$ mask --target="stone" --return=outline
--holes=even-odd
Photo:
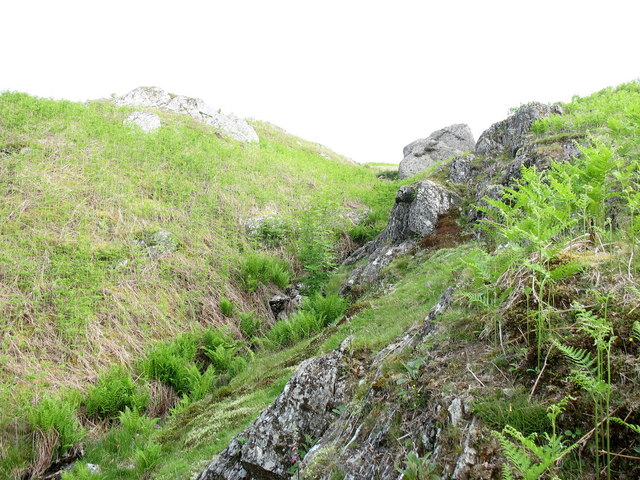
[[[523,167],[534,167],[539,170],[544,170],[548,169],[552,161],[565,162],[577,157],[581,154],[578,144],[584,144],[584,140],[580,139],[566,139],[561,141],[546,143],[539,142],[527,144],[518,149],[514,160],[506,167],[503,181],[503,185],[512,186],[521,175],[521,171]]]
[[[233,439],[229,446],[221,452],[197,478],[199,480],[282,480],[289,479],[288,469],[294,464],[293,457],[296,446],[306,442],[306,435],[315,439],[320,438],[332,421],[337,417],[336,408],[344,403],[346,395],[346,378],[344,360],[350,339],[345,339],[338,349],[326,355],[309,359],[303,362],[272,405],[266,408],[255,421]]]
[[[282,320],[288,317],[292,313],[296,311],[302,303],[302,296],[297,288],[290,287],[285,292],[285,294],[278,294],[271,297],[268,302],[271,310],[276,320]]]
[[[454,155],[473,150],[475,144],[475,140],[469,127],[465,124],[454,124],[431,133],[427,138],[419,139],[404,147],[403,152],[404,158],[400,163],[398,174],[399,179],[406,178],[426,169],[440,161],[446,160]]]
[[[558,105],[552,106],[536,102],[532,102],[517,109],[514,113],[504,120],[493,124],[490,128],[483,132],[475,146],[474,153],[477,155],[485,155],[498,156],[504,153],[510,156],[515,156],[517,150],[530,140],[530,132],[532,124],[536,121],[547,117],[553,114],[560,114],[562,111]]]
[[[123,123],[136,125],[141,128],[144,133],[149,133],[160,128],[161,124],[160,118],[157,114],[145,112],[134,112],[125,119]]]
[[[254,129],[243,119],[214,110],[202,99],[169,93],[157,87],[139,87],[113,101],[116,106],[140,106],[159,109],[171,112],[187,115],[216,129],[237,140],[245,142],[258,142],[259,138]]]
[[[177,238],[172,233],[162,230],[149,235],[135,241],[137,245],[145,249],[150,258],[157,258],[173,252],[177,249],[179,242]]]
[[[425,180],[412,185],[400,187],[396,195],[395,204],[391,212],[387,225],[377,237],[352,253],[342,264],[351,265],[366,258],[365,263],[356,267],[342,287],[341,292],[344,296],[355,287],[377,280],[382,270],[394,259],[401,255],[408,253],[416,244],[418,239],[432,233],[435,229],[439,215],[453,207],[457,201],[457,197],[443,187],[430,180]]]
[[[464,184],[473,178],[472,169],[472,163],[475,158],[474,154],[468,154],[455,157],[449,164],[449,175],[448,180],[453,183]]]

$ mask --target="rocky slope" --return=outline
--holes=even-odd
[[[507,355],[504,344],[522,341],[523,331],[499,331],[499,345],[474,336],[469,337],[464,324],[473,325],[473,314],[458,309],[450,313],[450,324],[440,319],[451,307],[458,281],[452,283],[422,322],[416,324],[380,352],[365,352],[350,348],[348,339],[335,352],[303,362],[274,404],[246,429],[199,475],[198,480],[279,479],[296,478],[315,479],[474,479],[513,478],[502,471],[504,460],[499,443],[509,444],[490,432],[486,414],[478,405],[495,395],[519,399],[521,383],[512,372],[526,368],[527,360],[505,373],[497,364],[496,355]],[[416,256],[412,261],[421,261],[418,244],[434,249],[452,245],[461,232],[438,229],[451,213],[472,228],[486,214],[476,209],[485,197],[500,199],[505,188],[516,186],[523,166],[546,170],[552,162],[570,162],[582,155],[579,146],[588,144],[581,132],[539,138],[531,130],[535,122],[562,113],[560,107],[534,103],[525,105],[484,132],[472,149],[466,144],[456,150],[473,152],[455,156],[434,171],[432,178],[399,188],[387,227],[377,237],[352,253],[342,265],[351,272],[340,290],[354,298],[378,288],[393,289],[386,278],[395,259]],[[555,364],[561,359],[551,346],[543,367],[534,376],[524,375],[532,411],[545,412],[534,395],[552,352]],[[631,362],[619,368],[637,379],[637,363],[621,354],[620,362]],[[420,141],[420,150],[435,152],[436,141]],[[617,409],[633,409],[633,397],[620,403]],[[571,448],[583,447],[593,434],[593,430]],[[549,381],[549,393],[559,388],[558,379]],[[574,471],[572,478],[600,478]],[[404,153],[415,158],[417,147],[413,144]],[[513,403],[495,401],[510,411]],[[615,478],[634,478],[630,471]],[[411,171],[401,165],[401,176]],[[558,470],[547,465],[541,472]],[[616,435],[625,439],[625,434],[616,430]]]

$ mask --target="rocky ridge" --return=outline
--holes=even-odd
[[[169,93],[157,87],[139,87],[114,100],[114,104],[118,106],[138,106],[158,109],[175,113],[188,115],[196,120],[211,126],[217,130],[239,141],[248,142],[258,142],[259,138],[254,129],[243,119],[217,111],[210,106],[202,99]],[[146,127],[148,119],[141,123],[141,117],[146,114],[140,112],[134,112],[135,118],[130,117],[125,121],[137,123],[146,131],[151,127]]]

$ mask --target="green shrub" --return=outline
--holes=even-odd
[[[196,355],[199,347],[199,340],[194,334],[183,334],[170,343],[163,343],[156,346],[148,353],[146,358],[141,363],[141,370],[148,378],[157,379],[164,383],[173,387],[179,395],[184,395],[189,393],[193,385],[193,374],[189,367],[193,364]]]
[[[138,448],[144,445],[153,431],[158,419],[147,417],[136,410],[126,407],[118,416],[120,425],[109,430],[105,438],[104,447],[107,452],[121,457],[125,457],[131,455]]]
[[[254,312],[249,312],[247,313],[242,313],[238,316],[240,317],[239,327],[242,334],[245,339],[249,340],[251,339],[260,333],[262,322],[256,317]]]
[[[230,300],[225,297],[221,297],[219,304],[219,305],[221,312],[225,317],[232,317],[235,309],[234,305]]]
[[[86,406],[88,415],[103,418],[108,418],[116,416],[127,407],[141,410],[145,408],[149,401],[149,395],[147,391],[139,385],[134,382],[129,371],[125,368],[121,366],[114,366],[104,373],[99,379],[96,385],[90,389],[84,402]]]
[[[290,285],[291,277],[288,264],[283,260],[263,254],[255,253],[249,253],[241,258],[239,266],[239,277],[241,282],[246,289],[250,291],[255,290],[260,283],[267,284],[271,282],[283,290]]]
[[[238,352],[238,348],[234,346],[220,345],[214,349],[204,348],[205,353],[210,360],[212,365],[216,371],[221,373],[229,371],[231,365]]]
[[[363,244],[369,241],[374,239],[380,231],[379,227],[375,225],[358,224],[353,226],[348,229],[348,233],[353,241],[359,244]]]
[[[85,437],[86,431],[80,424],[76,415],[76,405],[69,401],[60,397],[47,397],[41,399],[39,403],[31,408],[29,414],[29,423],[34,430],[39,430],[46,434],[53,430],[57,433],[58,439],[58,450],[57,454],[61,455]]]
[[[283,346],[287,346],[308,337],[321,330],[326,323],[324,317],[318,316],[315,312],[300,310],[284,320],[279,321],[274,324],[268,334],[268,339],[277,345]]]
[[[292,227],[279,217],[270,217],[264,219],[255,232],[254,236],[256,240],[264,244],[273,247],[283,245],[293,232]]]
[[[221,345],[224,345],[226,347],[231,347],[236,346],[237,343],[228,332],[223,329],[217,328],[209,328],[202,333],[201,348],[204,349],[214,350]]]
[[[307,298],[302,307],[303,310],[315,313],[317,317],[322,318],[323,324],[325,327],[341,318],[344,314],[347,308],[348,304],[347,300],[335,294],[324,296],[319,293],[316,293]]]
[[[162,448],[160,444],[150,441],[145,447],[136,449],[134,456],[136,473],[142,478],[146,478],[146,474],[156,466],[160,458]]]
[[[210,365],[202,374],[194,364],[187,367],[189,380],[189,390],[188,395],[191,401],[196,401],[202,399],[205,395],[211,391],[217,378],[215,369]]]

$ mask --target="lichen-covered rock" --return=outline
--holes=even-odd
[[[396,200],[386,227],[376,238],[355,251],[344,261],[344,265],[350,265],[366,258],[365,263],[356,267],[342,287],[341,293],[346,294],[356,286],[375,281],[384,267],[388,265],[393,259],[411,250],[416,243],[418,239],[434,231],[437,223],[438,216],[453,207],[456,201],[456,197],[443,187],[429,180],[424,180],[413,185],[400,187],[396,195]]]
[[[268,302],[271,311],[276,320],[283,320],[298,309],[302,303],[302,296],[297,288],[290,287],[286,290],[284,294],[276,294],[271,297]]]
[[[431,133],[427,138],[419,139],[404,147],[403,151],[404,159],[400,162],[398,174],[399,179],[406,178],[426,169],[437,162],[441,161],[463,152],[473,150],[475,144],[475,140],[469,127],[465,124],[455,124]]]
[[[160,128],[161,124],[160,118],[157,114],[145,112],[133,112],[124,120],[123,124],[131,124],[136,125],[141,128],[144,133],[149,133]]]
[[[303,362],[273,404],[262,412],[258,419],[237,436],[225,450],[199,475],[198,480],[282,480],[291,478],[287,471],[292,465],[296,446],[306,442],[305,435],[315,438],[321,437],[329,425],[337,416],[335,409],[344,403],[347,387],[344,364],[345,351],[348,344],[348,339],[341,344],[339,349],[326,355],[310,359]]]
[[[244,120],[231,115],[223,114],[215,110],[201,99],[179,95],[169,93],[157,87],[139,87],[113,101],[117,106],[141,106],[161,109],[167,111],[188,115],[197,120],[211,126],[237,140],[248,142],[258,142],[259,138],[254,129]]]
[[[530,140],[529,134],[533,123],[554,113],[561,113],[561,108],[557,105],[551,106],[533,101],[532,103],[522,106],[506,119],[494,124],[482,134],[476,143],[474,153],[477,155],[486,155],[497,156],[505,153],[511,156],[515,155],[518,149]]]
[[[535,167],[539,170],[546,170],[552,161],[564,162],[569,161],[573,158],[578,157],[581,153],[578,145],[585,141],[575,138],[571,138],[558,141],[530,143],[523,146],[516,152],[515,159],[506,167],[503,182],[504,185],[512,185],[516,179],[520,178],[522,167]]]
[[[156,258],[170,253],[175,251],[179,245],[179,241],[172,233],[162,230],[159,231],[136,240],[137,245],[145,249],[150,258]]]
[[[472,177],[474,155],[472,154],[468,154],[455,157],[449,164],[449,175],[448,180],[453,183],[457,183],[462,184],[468,182]]]
[[[467,381],[458,373],[454,376],[446,369],[464,355],[460,350],[451,352],[450,345],[439,347],[445,327],[437,319],[452,304],[454,287],[447,289],[425,319],[383,350],[366,366],[363,381],[371,386],[363,398],[345,407],[345,414],[339,416],[304,458],[300,468],[301,478],[328,480],[337,477],[352,480],[372,479],[395,480],[400,478],[397,468],[405,465],[407,451],[429,459],[422,474],[428,475],[426,469],[429,464],[440,478],[464,480],[498,478],[499,468],[496,453],[490,441],[482,437],[487,433],[479,428],[473,414]],[[389,366],[398,360],[424,355],[425,350],[415,351],[427,345],[427,353],[415,380],[425,389],[417,393],[390,372]],[[460,382],[456,390],[447,392],[442,388],[443,382]]]

